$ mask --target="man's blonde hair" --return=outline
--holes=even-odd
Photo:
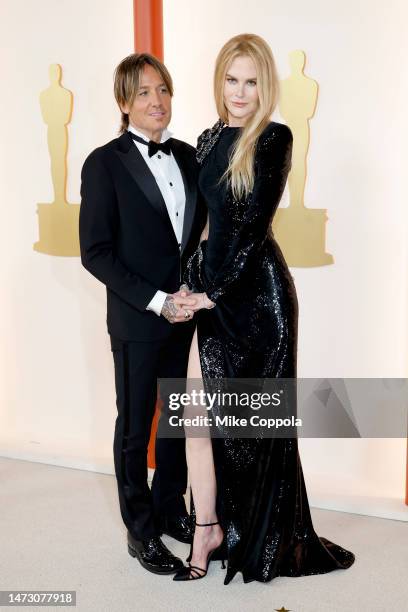
[[[123,133],[128,129],[129,123],[129,118],[128,114],[122,111],[123,105],[132,105],[139,88],[140,76],[145,66],[150,65],[156,70],[161,77],[171,96],[173,96],[173,85],[171,76],[164,64],[155,57],[147,53],[134,53],[123,59],[116,68],[114,74],[114,93],[116,101],[121,111],[121,124],[119,133]]]

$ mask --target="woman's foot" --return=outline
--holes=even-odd
[[[203,578],[207,574],[208,566],[213,552],[222,544],[224,537],[223,532],[218,522],[207,524],[195,523],[200,528],[195,530],[193,543],[190,555],[188,559],[189,566],[182,569],[177,572],[173,579],[176,580],[190,580]]]
[[[200,568],[207,569],[207,561],[209,553],[219,547],[223,541],[224,535],[221,527],[218,523],[210,526],[203,526],[195,529],[193,543],[192,556],[189,560],[191,565]]]

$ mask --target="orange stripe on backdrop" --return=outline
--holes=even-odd
[[[156,56],[158,59],[163,60],[163,19],[162,0],[133,0],[134,22],[134,46],[135,52],[146,52]],[[155,469],[155,442],[158,420],[160,409],[160,404],[158,399],[156,406],[152,427],[148,450],[148,466]]]
[[[161,60],[163,60],[163,17],[162,0],[134,0],[134,44],[135,52],[146,52],[154,55]]]

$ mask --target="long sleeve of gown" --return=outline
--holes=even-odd
[[[201,268],[203,256],[202,248],[203,248],[201,243],[194,253],[190,258],[187,263],[185,272],[183,276],[183,283],[187,284],[190,289],[195,292],[202,293],[205,291],[204,284],[201,277]]]
[[[269,227],[282,196],[291,166],[291,161],[293,138],[291,130],[285,125],[281,124],[279,129],[262,135],[258,143],[255,158],[255,179],[252,193],[248,196],[247,209],[239,231],[235,237],[225,260],[207,286],[202,286],[201,291],[205,291],[208,297],[214,302],[229,290],[244,271],[248,261],[253,259],[264,242],[267,238]],[[198,280],[202,279],[200,273],[200,253],[195,252],[198,258],[194,267]]]

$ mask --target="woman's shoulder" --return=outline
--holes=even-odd
[[[210,134],[211,128],[208,128],[201,132],[197,138],[197,143],[196,148],[199,149],[202,145],[208,138]]]
[[[197,142],[197,161],[201,163],[206,155],[207,155],[214,145],[218,139],[220,135],[222,129],[224,125],[220,118],[212,127],[205,130],[199,135]]]
[[[287,144],[293,141],[293,137],[291,129],[285,124],[274,121],[271,121],[265,128],[260,135],[258,140],[259,144],[272,144],[275,140],[282,144]]]
[[[212,126],[206,129],[199,134],[197,141],[197,145],[201,142],[210,139],[213,134],[219,133],[222,128],[224,124],[223,123],[219,118],[216,123]]]
[[[268,173],[271,167],[288,168],[290,167],[293,142],[293,136],[289,127],[285,124],[273,121],[271,121],[262,132],[257,143],[254,160],[256,171]]]

